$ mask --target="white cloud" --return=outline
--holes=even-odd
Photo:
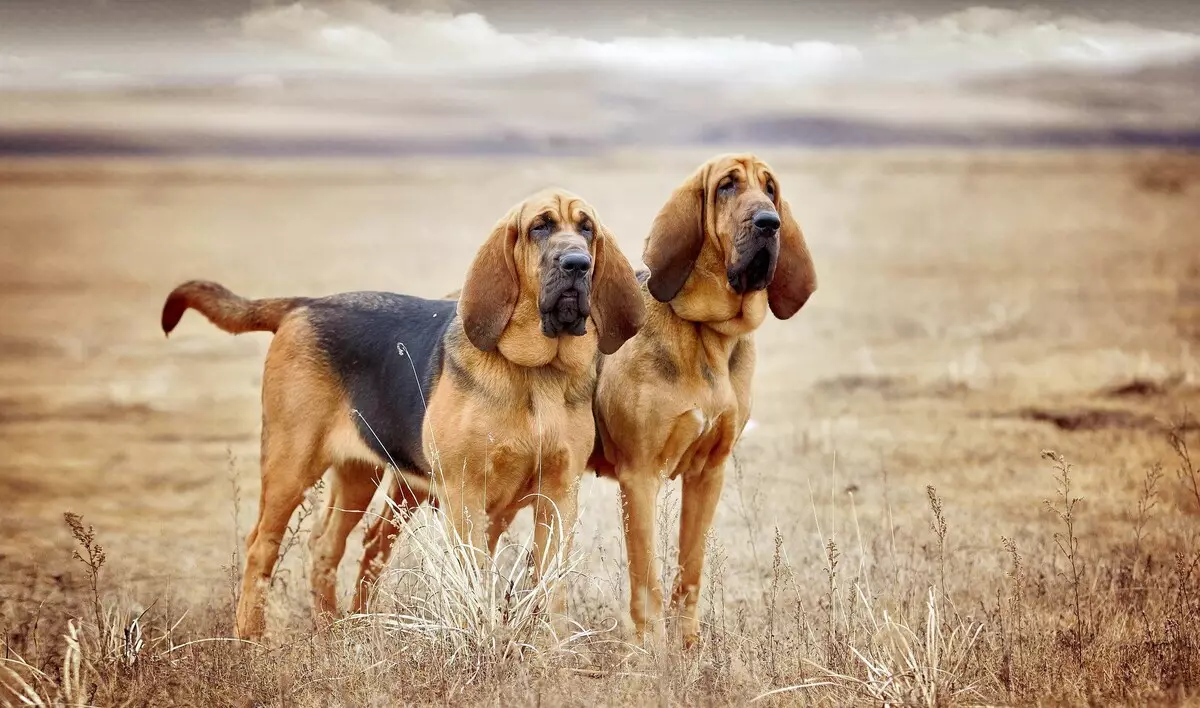
[[[8,55],[0,54],[0,71],[19,71],[28,69],[33,63],[31,59],[27,57],[16,55]]]
[[[317,53],[348,66],[397,73],[422,73],[557,69],[578,69],[689,77],[736,76],[749,82],[756,79],[792,81],[824,77],[856,64],[860,53],[854,46],[820,41],[807,41],[784,45],[737,37],[621,37],[604,42],[550,32],[506,33],[496,29],[482,14],[397,10],[366,0],[341,0],[336,2],[296,3],[259,9],[242,18],[242,29],[247,37]]]
[[[137,76],[118,72],[91,70],[67,70],[58,75],[62,82],[75,86],[99,88],[111,88],[133,84],[138,82]]]
[[[15,82],[29,74],[31,70],[35,67],[35,63],[29,58],[24,56],[0,54],[0,87],[6,86]]]
[[[452,102],[486,91],[507,96],[496,104],[512,104],[512,83],[477,81],[464,90],[455,78],[550,71],[561,72],[559,85],[590,100],[600,95],[605,110],[635,112],[648,105],[671,104],[682,115],[716,106],[735,112],[783,105],[811,109],[813,96],[830,86],[877,91],[883,83],[903,86],[907,80],[956,79],[982,70],[1034,68],[1062,64],[1108,67],[1139,63],[1178,53],[1200,52],[1200,35],[1028,10],[1018,11],[979,6],[927,20],[902,16],[848,44],[809,37],[789,44],[738,36],[688,37],[669,32],[680,19],[648,3],[642,12],[629,14],[619,37],[603,40],[571,36],[568,30],[504,32],[481,13],[489,3],[460,0],[284,0],[285,4],[253,3],[255,9],[228,24],[214,25],[187,46],[103,52],[40,53],[37,47],[21,56],[0,56],[0,85],[114,86],[200,77],[233,78],[241,88],[290,89],[305,84],[292,79],[311,71],[334,69],[415,81]]]
[[[391,44],[376,33],[359,23],[349,21],[318,7],[297,3],[286,6],[265,8],[251,13],[242,19],[242,29],[249,37],[295,45],[299,49],[351,60],[386,61],[392,58]]]
[[[53,62],[49,62],[33,57],[6,55],[0,55],[0,88],[25,88],[34,86],[61,85],[86,88],[112,88],[136,83],[138,79],[134,74],[88,69],[65,68]]]
[[[279,91],[285,88],[286,84],[282,78],[276,74],[264,72],[246,74],[239,77],[234,81],[234,85],[240,88],[258,91]]]
[[[432,12],[449,13],[470,12],[472,5],[471,0],[394,0],[390,5],[409,12]]]
[[[858,45],[811,40],[782,44],[738,36],[689,37],[660,34],[632,22],[629,35],[601,41],[548,31],[509,33],[498,30],[482,13],[454,11],[466,6],[458,0],[412,0],[402,9],[370,0],[315,0],[259,8],[241,19],[242,35],[274,48],[316,56],[336,67],[396,74],[453,76],[478,72],[544,70],[584,70],[622,77],[713,80],[728,83],[774,83],[785,86],[851,78],[894,79],[953,77],[980,70],[1034,67],[1052,64],[1115,65],[1200,50],[1200,35],[1106,22],[1033,10],[1010,10],[979,6],[923,21],[912,17],[895,18],[873,37],[864,37]]]
[[[909,17],[895,18],[867,53],[877,60],[900,63],[892,65],[903,68],[923,66],[935,70],[940,67],[955,70],[982,68],[1013,68],[1051,64],[1096,65],[1133,64],[1144,61],[1200,51],[1200,36],[1190,33],[1148,28],[1124,22],[1103,22],[1076,16],[1056,16],[1046,11],[1035,9],[1016,10],[978,6],[926,20]]]

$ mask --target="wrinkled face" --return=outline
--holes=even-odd
[[[650,272],[647,288],[656,301],[673,303],[674,310],[698,321],[724,321],[740,311],[746,295],[766,291],[768,306],[778,319],[788,319],[801,309],[817,287],[816,272],[801,230],[769,167],[752,154],[720,155],[705,162],[676,189],[657,214],[646,239],[643,260]],[[697,269],[703,274],[699,279],[690,277]],[[674,302],[682,294],[684,301]]]
[[[526,262],[521,271],[530,282],[521,285],[536,292],[543,334],[551,338],[564,334],[579,336],[586,333],[586,323],[591,311],[591,297],[595,244],[599,227],[595,215],[587,204],[577,197],[562,193],[554,193],[527,203],[522,210],[520,232],[517,245],[518,257]]]
[[[633,336],[644,321],[645,310],[632,268],[590,206],[580,198],[562,190],[554,189],[541,192],[518,204],[498,222],[474,258],[459,299],[458,309],[466,336],[480,351],[499,349],[506,358],[523,366],[543,366],[557,350],[547,338],[586,335],[589,317],[595,325],[596,346],[602,353],[611,354]]]
[[[778,191],[775,179],[765,164],[753,159],[735,159],[731,158],[714,165],[707,182],[709,202],[715,222],[715,234],[726,257],[726,276],[731,289],[740,294],[766,289],[774,277],[779,257],[781,220],[778,208]]]

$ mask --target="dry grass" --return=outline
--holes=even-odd
[[[994,550],[1008,554],[1009,568],[971,578],[945,549],[954,532],[936,490],[927,488],[932,518],[922,554],[884,558],[867,549],[909,545],[921,539],[858,539],[856,552],[844,554],[833,536],[826,543],[825,591],[803,585],[778,532],[770,572],[751,592],[765,600],[755,611],[726,612],[720,545],[711,545],[712,578],[703,644],[694,652],[651,652],[629,644],[612,625],[580,626],[560,635],[544,610],[549,592],[566,584],[586,603],[582,616],[611,608],[604,581],[582,573],[580,552],[555,559],[540,580],[530,576],[529,539],[503,544],[492,562],[472,563],[475,553],[431,510],[399,528],[400,559],[381,583],[371,614],[347,617],[326,630],[306,632],[302,593],[286,593],[273,618],[287,627],[262,646],[225,637],[228,607],[218,602],[173,613],[170,595],[159,596],[145,610],[125,603],[105,576],[106,557],[93,529],[72,513],[66,515],[86,581],[59,601],[31,597],[13,607],[0,679],[10,705],[144,705],[189,704],[371,705],[397,701],[423,703],[632,703],[650,695],[664,703],[867,704],[936,706],[984,703],[1183,703],[1200,695],[1200,551],[1195,544],[1200,506],[1188,511],[1189,522],[1148,533],[1161,499],[1159,469],[1149,469],[1126,543],[1099,547],[1081,541],[1078,529],[1088,515],[1085,502],[1073,492],[1071,463],[1047,450],[1046,508],[1061,528],[1022,549],[1005,537]],[[1167,432],[1176,451],[1180,490],[1190,493],[1200,476],[1187,451],[1195,441],[1182,424]]]
[[[661,198],[701,155],[537,162],[471,162],[330,170],[294,166],[223,182],[224,168],[162,167],[188,177],[161,181],[154,166],[81,167],[59,182],[54,168],[20,169],[0,185],[0,230],[15,245],[5,255],[0,356],[0,626],[4,631],[0,702],[15,705],[390,705],[394,704],[709,705],[1188,704],[1200,701],[1200,431],[1181,414],[1200,405],[1195,356],[1200,323],[1194,158],[1084,155],[776,155],[764,151],[799,204],[824,281],[814,304],[791,323],[769,322],[760,334],[754,427],[740,444],[709,544],[701,644],[694,652],[649,652],[631,645],[623,620],[628,599],[614,484],[587,479],[574,552],[538,585],[527,573],[528,522],[520,518],[494,561],[477,568],[460,560],[470,553],[427,511],[401,530],[396,557],[368,614],[318,629],[308,607],[307,515],[294,518],[270,601],[268,640],[256,645],[230,638],[245,529],[257,509],[258,379],[266,339],[229,338],[188,320],[167,346],[153,326],[161,295],[182,277],[213,276],[248,294],[315,293],[378,287],[435,295],[455,287],[479,233],[505,205],[541,183],[558,182],[590,196],[633,254]],[[679,490],[671,488],[660,511],[665,582],[671,581]],[[567,586],[574,625],[563,632],[540,612],[549,583]],[[1142,175],[1168,164],[1180,187],[1145,183]],[[446,224],[445,203],[461,207],[461,223]]]

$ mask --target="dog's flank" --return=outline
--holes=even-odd
[[[432,300],[386,292],[352,292],[313,300],[306,312],[320,350],[338,380],[350,407],[358,413],[355,422],[362,440],[380,460],[426,476],[432,474],[421,444],[425,404],[433,395],[447,356],[445,341],[452,326],[461,327],[456,317],[456,303],[451,300]]]
[[[162,310],[161,323],[164,334],[169,335],[178,324],[187,308],[193,309],[201,313],[212,323],[224,331],[234,334],[259,331],[275,333],[281,322],[290,312],[311,302],[311,298],[299,297],[250,300],[237,295],[218,283],[200,280],[194,280],[179,285],[169,295]]]

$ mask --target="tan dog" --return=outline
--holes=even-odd
[[[257,637],[264,631],[266,590],[288,521],[305,493],[331,467],[334,473],[324,518],[311,537],[314,604],[320,616],[336,613],[336,572],[349,534],[370,503],[386,465],[393,465],[403,492],[395,492],[412,506],[427,500],[438,502],[462,538],[478,548],[491,547],[519,509],[533,504],[536,524],[534,552],[541,568],[568,539],[576,518],[577,486],[594,443],[593,396],[599,352],[612,353],[637,331],[646,314],[632,269],[592,209],[582,198],[552,190],[527,199],[502,218],[473,261],[459,300],[427,300],[389,293],[348,293],[326,297],[246,300],[213,283],[195,281],[181,285],[167,298],[161,323],[168,334],[191,307],[228,332],[274,331],[263,376],[262,489],[258,522],[247,539],[247,559],[237,617],[238,636]],[[564,598],[557,597],[550,610],[561,613]]]
[[[672,595],[685,645],[697,640],[699,629],[697,613],[706,537],[721,492],[726,462],[750,415],[755,349],[753,335],[770,309],[779,320],[792,317],[816,290],[816,274],[804,239],[770,167],[752,155],[728,155],[707,161],[676,190],[655,219],[645,245],[644,260],[650,272],[642,293],[647,311],[646,323],[624,348],[603,360],[595,406],[600,441],[591,463],[599,474],[615,476],[620,483],[630,575],[631,615],[638,635],[660,637],[664,598],[654,551],[656,500],[664,479],[683,478],[678,577]]]

